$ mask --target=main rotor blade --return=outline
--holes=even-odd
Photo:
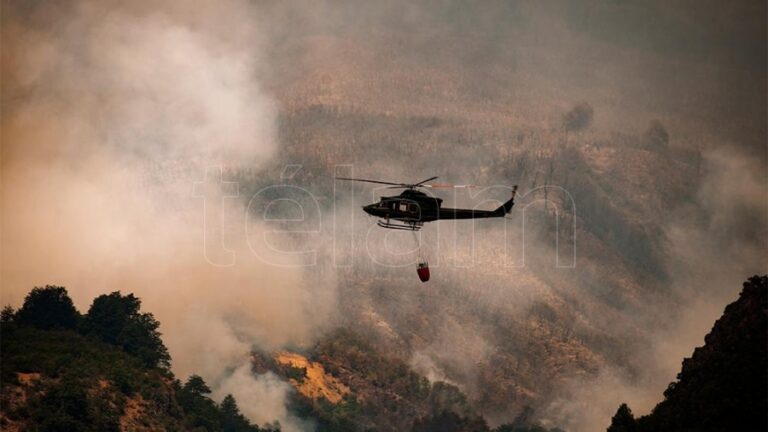
[[[397,183],[380,181],[366,179],[346,178],[339,177],[335,177],[335,179],[353,181],[357,181],[373,183],[379,184],[392,185],[397,186],[408,187],[409,185],[401,183]]]
[[[476,185],[464,185],[444,184],[425,184],[420,186],[422,187],[436,189],[449,189],[454,188],[452,189],[461,188],[472,188],[479,187]]]
[[[434,176],[434,177],[429,178],[420,182],[414,184],[413,186],[419,186],[429,181],[434,180],[438,178],[438,176]]]

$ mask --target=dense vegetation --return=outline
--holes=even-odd
[[[324,365],[326,371],[349,386],[351,394],[346,395],[337,405],[322,398],[312,399],[295,394],[293,400],[293,406],[297,414],[313,420],[318,432],[363,431],[467,432],[558,432],[541,427],[532,420],[532,410],[528,407],[511,423],[491,430],[484,418],[470,406],[466,396],[454,385],[438,381],[431,383],[423,376],[416,373],[399,357],[379,351],[361,335],[348,329],[332,332],[317,343],[311,352],[311,359]],[[306,370],[282,367],[269,360],[268,356],[256,355],[258,367],[272,370],[285,377],[300,381],[306,378]]]
[[[686,358],[675,382],[671,383],[664,393],[664,400],[655,407],[651,414],[635,419],[629,407],[625,404],[621,405],[612,420],[608,432],[687,431],[717,431],[734,430],[757,431],[766,429],[766,409],[768,402],[766,383],[768,379],[768,336],[766,332],[768,325],[768,276],[754,276],[744,283],[739,299],[726,307],[724,314],[715,324],[711,332],[705,337],[705,345],[696,349],[691,358]]]
[[[169,372],[170,358],[158,331],[159,323],[151,314],[140,312],[141,301],[131,294],[123,295],[117,292],[97,297],[85,316],[78,313],[64,287],[48,286],[31,290],[18,312],[7,306],[2,312],[0,326],[2,349],[0,363],[2,391],[0,395],[0,428],[5,430],[58,431],[178,430],[237,432],[271,431],[252,425],[240,412],[235,400],[230,394],[219,405],[209,398],[210,390],[201,377],[191,376],[184,385]]]

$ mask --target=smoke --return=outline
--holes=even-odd
[[[177,375],[201,374],[220,395],[233,392],[246,415],[259,422],[279,420],[286,430],[302,429],[283,407],[289,387],[272,376],[246,379],[251,349],[255,344],[265,349],[307,345],[327,322],[334,304],[333,278],[321,277],[308,284],[301,269],[267,264],[275,253],[261,241],[264,225],[249,219],[241,200],[214,181],[203,197],[195,195],[195,183],[206,180],[207,167],[264,167],[276,150],[276,106],[259,81],[264,61],[261,55],[259,14],[247,0],[174,4],[103,2],[3,3],[2,122],[2,301],[17,306],[32,287],[53,283],[67,286],[79,310],[86,310],[94,296],[117,290],[134,293],[143,299],[143,308],[156,314]],[[221,212],[207,222],[205,208]],[[211,261],[222,256],[231,261]]]
[[[641,367],[633,373],[614,367],[604,367],[597,375],[573,379],[562,386],[558,396],[545,410],[542,417],[546,423],[562,426],[569,430],[593,430],[596,426],[607,427],[620,403],[628,403],[636,416],[648,414],[663,398],[663,392],[680,371],[683,359],[689,357],[695,348],[704,345],[704,337],[722,314],[725,306],[737,298],[743,281],[752,274],[765,274],[768,254],[768,197],[765,186],[768,181],[763,161],[743,152],[712,145],[702,153],[702,179],[691,203],[677,207],[664,231],[669,251],[666,263],[673,277],[669,282],[674,298],[658,304],[657,324],[649,334],[644,349],[638,350],[634,362]]]
[[[304,26],[285,26],[298,53],[306,36],[306,76],[329,76],[318,92],[287,86],[290,97],[327,106],[326,114],[306,115],[314,139],[300,142],[309,151],[321,147],[333,162],[356,163],[361,176],[394,181],[425,173],[461,183],[504,178],[523,183],[521,193],[543,183],[561,185],[573,193],[578,209],[578,258],[576,269],[554,269],[551,261],[530,259],[537,256],[553,257],[551,238],[527,236],[528,269],[514,270],[500,266],[499,232],[472,233],[466,224],[454,232],[445,221],[424,228],[425,237],[439,229],[450,232],[439,246],[427,240],[434,276],[426,291],[414,278],[412,266],[382,270],[383,256],[370,272],[355,261],[358,277],[351,290],[376,312],[370,324],[389,339],[390,329],[402,337],[400,348],[411,349],[411,367],[431,378],[452,380],[470,393],[480,367],[494,372],[494,353],[511,365],[493,378],[503,379],[519,372],[520,399],[507,406],[507,416],[533,393],[540,418],[573,431],[605,428],[621,402],[628,402],[639,415],[651,409],[680,368],[680,361],[696,347],[747,276],[762,270],[767,250],[753,239],[765,239],[765,178],[755,174],[765,167],[765,101],[764,54],[737,41],[764,40],[764,24],[749,18],[743,27],[732,17],[752,17],[748,7],[728,8],[731,18],[712,5],[697,9],[696,20],[680,20],[692,7],[588,2],[582,6],[514,4],[507,9],[497,3],[470,10],[447,2],[407,8],[402,18],[376,7],[346,8],[337,14],[291,13]],[[639,150],[625,147],[618,134],[638,136],[655,117],[663,121],[665,146]],[[401,263],[413,258],[407,236],[373,234],[379,253]],[[569,130],[589,130],[571,145],[575,151],[551,151],[558,139],[545,129],[564,125]],[[509,169],[520,161],[526,148],[535,156],[525,169]],[[359,151],[323,146],[324,134]],[[586,100],[590,106],[563,118],[573,101]],[[546,214],[530,210],[527,229]],[[445,205],[465,206],[475,204],[452,196]],[[530,306],[540,301],[551,307],[526,315]],[[348,112],[332,110],[342,103],[357,107]],[[746,150],[760,157],[741,156],[721,157]],[[483,390],[486,395],[498,390],[492,380]],[[383,250],[399,244],[401,256]],[[471,247],[483,256],[470,262]],[[711,20],[719,22],[717,31],[703,24]],[[332,132],[315,125],[324,121],[332,125]],[[700,174],[695,167],[697,156],[704,160]],[[744,66],[739,72],[730,67],[735,61]],[[520,203],[511,217],[520,217]],[[703,155],[696,147],[706,143]]]
[[[278,253],[262,241],[269,229],[245,213],[243,196],[217,181],[217,166],[263,169],[278,152],[286,163],[305,163],[313,176],[334,163],[355,164],[355,175],[394,181],[413,181],[437,174],[445,182],[521,185],[520,197],[544,184],[562,186],[576,198],[577,268],[555,268],[553,229],[546,216],[561,198],[527,209],[524,240],[521,222],[527,202],[520,198],[508,224],[507,250],[500,227],[472,230],[470,221],[425,226],[423,248],[433,270],[432,281],[424,286],[415,277],[411,236],[369,230],[372,221],[358,210],[371,196],[356,193],[361,202],[338,202],[337,231],[320,233],[318,257],[351,266],[339,276],[340,302],[350,322],[362,316],[429,378],[454,382],[473,396],[497,402],[498,421],[509,421],[524,403],[535,404],[540,418],[576,431],[604,428],[621,401],[640,414],[650,409],[679,369],[681,359],[697,345],[745,277],[760,270],[765,257],[765,64],[764,35],[764,6],[708,4],[642,5],[629,2],[543,3],[489,2],[475,9],[453,1],[365,3],[348,1],[268,3],[231,1],[167,3],[72,2],[4,5],[2,37],[2,302],[16,304],[33,285],[66,284],[81,310],[98,294],[118,289],[137,293],[158,317],[178,375],[202,374],[220,397],[230,391],[253,421],[279,420],[286,427],[304,427],[282,407],[288,388],[273,376],[248,377],[247,354],[254,343],[264,349],[307,345],[330,324],[337,297],[335,272],[296,269],[301,260]],[[648,149],[625,148],[616,135],[641,132],[656,118],[663,122],[669,145]],[[564,151],[555,150],[562,137],[563,115],[577,101],[587,101],[599,123],[584,115],[569,128],[583,130]],[[451,207],[473,206],[482,198],[504,199],[506,191],[475,198],[441,195]],[[704,148],[699,170],[674,151],[696,156]],[[213,175],[207,189],[198,187],[208,171]],[[318,176],[306,181],[322,189]]]
[[[594,112],[593,108],[589,104],[582,102],[575,105],[573,108],[563,115],[563,126],[566,131],[579,131],[587,128],[592,124]]]
[[[678,328],[658,344],[660,359],[680,358],[692,352],[692,347],[703,344],[703,337],[722,313],[723,307],[737,298],[744,280],[751,275],[765,273],[768,254],[768,195],[765,188],[768,183],[764,162],[745,152],[713,146],[703,152],[702,170],[704,177],[691,205],[681,207],[666,230],[672,259],[670,263],[678,270],[673,282],[678,288],[680,307]]]
[[[547,406],[541,421],[546,426],[563,428],[569,431],[589,431],[606,429],[610,424],[610,420],[618,408],[616,400],[626,401],[632,407],[651,407],[659,402],[658,395],[647,392],[638,392],[641,387],[628,384],[625,373],[609,367],[600,370],[597,375],[587,378],[575,378],[564,383],[560,389],[559,395]]]
[[[546,213],[529,210],[525,269],[504,268],[499,258],[510,253],[499,249],[501,235],[498,231],[471,232],[468,221],[456,231],[445,221],[423,228],[425,237],[441,229],[443,242],[426,241],[433,276],[426,290],[414,277],[410,238],[396,234],[360,235],[354,245],[374,243],[375,264],[355,261],[356,276],[343,301],[364,304],[371,326],[411,355],[411,367],[431,378],[451,380],[470,393],[481,368],[490,376],[481,396],[516,395],[518,399],[504,406],[507,422],[522,403],[536,403],[540,418],[576,431],[604,428],[621,402],[628,402],[639,415],[651,409],[680,368],[680,361],[696,347],[745,277],[761,269],[753,264],[767,256],[764,247],[752,247],[750,237],[764,238],[764,214],[748,203],[765,203],[765,182],[749,181],[745,196],[741,179],[716,180],[732,171],[744,172],[746,157],[735,157],[716,170],[718,154],[754,147],[764,168],[765,102],[764,53],[738,41],[764,39],[764,23],[757,23],[746,6],[735,6],[724,13],[717,7],[591,2],[582,5],[495,3],[469,9],[451,1],[407,7],[401,4],[337,8],[328,14],[287,6],[274,22],[287,42],[305,81],[319,85],[316,92],[287,82],[284,91],[296,106],[322,104],[297,115],[292,126],[313,137],[305,140],[296,133],[297,156],[318,151],[320,160],[354,164],[361,176],[396,181],[434,174],[458,183],[520,181],[522,193],[543,184],[561,185],[574,195],[577,204],[578,254],[576,269],[553,268],[553,252],[551,235],[531,236]],[[656,117],[663,121],[669,146],[641,150],[630,148],[615,135],[639,136]],[[585,130],[570,152],[552,150],[562,137],[547,129]],[[701,174],[678,151],[695,158],[702,142],[710,146],[701,157],[713,165]],[[444,202],[451,207],[477,204],[454,196]],[[565,117],[561,115],[582,99],[590,104]],[[514,232],[526,202],[516,206]],[[680,19],[695,8],[696,19]],[[550,307],[529,312],[539,302]],[[750,17],[743,27],[735,17]],[[718,21],[717,30],[702,23]],[[738,71],[729,66],[736,62],[745,67]]]
[[[312,430],[313,426],[310,422],[299,419],[291,415],[287,410],[285,401],[292,389],[289,384],[274,374],[270,372],[254,377],[249,365],[244,364],[240,366],[224,379],[214,393],[214,397],[221,399],[231,393],[237,401],[258,401],[258,403],[240,404],[241,412],[250,419],[260,425],[267,423],[273,423],[277,418],[282,430]]]

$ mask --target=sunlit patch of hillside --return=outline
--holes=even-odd
[[[335,404],[340,402],[345,395],[350,393],[350,389],[336,378],[326,372],[322,364],[314,362],[299,354],[288,352],[278,352],[275,356],[275,360],[280,364],[304,371],[303,378],[299,379],[293,378],[289,380],[294,387],[303,395],[312,399],[324,398]]]

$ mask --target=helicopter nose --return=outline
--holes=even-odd
[[[372,210],[373,205],[367,205],[362,207],[365,212],[370,215],[373,215],[373,208]]]

